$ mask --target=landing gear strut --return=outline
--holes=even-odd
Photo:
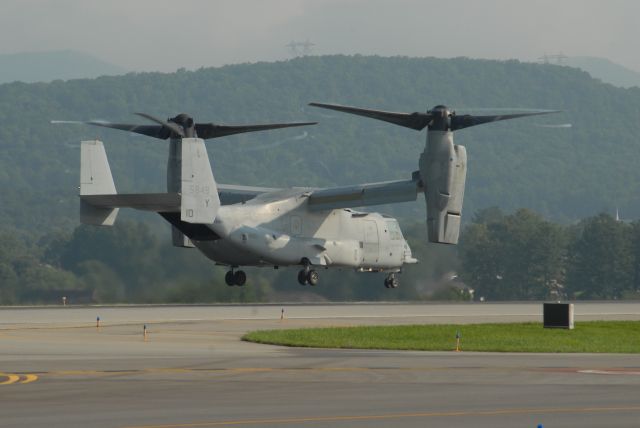
[[[228,286],[235,286],[233,285],[241,286],[245,285],[247,277],[244,271],[240,270],[234,272],[233,268],[225,274],[225,281]]]
[[[307,261],[305,264],[305,268],[299,271],[298,276],[298,282],[302,285],[308,284],[314,287],[319,281],[319,273],[315,270],[311,269]]]
[[[399,280],[395,275],[395,273],[390,273],[387,277],[384,282],[384,284],[386,288],[394,288],[392,289],[398,288],[399,284]]]

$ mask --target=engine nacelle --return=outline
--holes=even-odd
[[[420,158],[419,167],[425,190],[424,190],[427,207],[427,224],[429,241],[436,243],[457,244],[459,236],[466,177],[467,156],[465,146],[453,145],[453,133],[449,131],[441,131],[429,130],[426,147]]]

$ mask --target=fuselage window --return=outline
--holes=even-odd
[[[391,240],[399,240],[403,239],[401,231],[399,226],[397,222],[395,221],[387,221],[387,228],[389,232],[389,236]]]

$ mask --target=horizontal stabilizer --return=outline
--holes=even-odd
[[[130,208],[147,211],[158,212],[180,212],[181,204],[181,195],[178,193],[151,193],[147,194],[113,194],[90,195],[82,196],[82,200],[96,207],[109,208]],[[235,185],[226,185],[222,184],[218,186],[219,197],[222,205],[229,205],[248,201],[261,194],[276,191],[280,189]]]
[[[139,194],[89,195],[82,195],[81,199],[87,203],[95,207],[106,208],[131,208],[141,210],[157,212],[179,212],[181,205],[181,198],[179,194],[175,193],[154,193],[150,194]]]

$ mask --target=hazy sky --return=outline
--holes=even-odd
[[[189,69],[233,63],[285,59],[291,56],[285,46],[291,41],[310,41],[315,44],[313,54],[353,53],[391,55],[517,59],[532,61],[545,54],[563,53],[572,56],[601,56],[639,71],[640,0],[454,0],[450,1],[412,0],[128,0],[2,0],[0,19],[0,54],[26,51],[75,50],[91,53],[104,60],[134,71],[151,70],[172,71],[183,66]]]

